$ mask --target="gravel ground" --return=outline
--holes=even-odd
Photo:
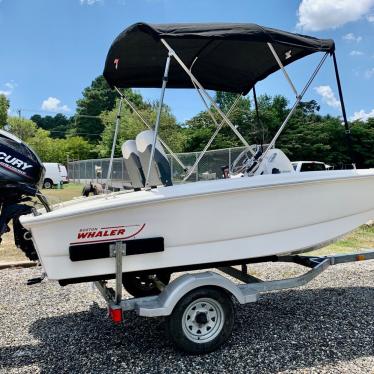
[[[38,275],[39,269],[13,269],[0,271],[0,373],[79,373],[83,372],[92,373],[213,373],[218,372],[239,373],[374,373],[374,260],[362,263],[339,265],[329,269],[305,287],[263,295],[257,303],[236,307],[236,321],[232,337],[222,349],[205,356],[189,356],[175,351],[165,335],[163,318],[147,319],[131,313],[126,314],[124,324],[116,327],[106,316],[105,304],[90,284],[73,285],[62,288],[54,282],[48,281],[29,287],[25,285],[27,279]],[[278,278],[300,273],[300,266],[287,264],[261,264],[250,267],[258,276]]]

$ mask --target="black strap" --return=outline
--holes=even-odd
[[[345,105],[343,95],[339,73],[338,68],[335,52],[333,52],[332,57],[333,55],[333,60],[336,78],[338,89],[341,106],[344,123],[347,144],[351,160],[352,163],[355,164],[355,159],[353,151],[352,140],[350,128],[346,113]]]

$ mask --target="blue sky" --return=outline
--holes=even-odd
[[[67,115],[74,115],[76,100],[81,97],[82,90],[97,76],[102,73],[106,54],[111,43],[122,30],[133,23],[141,21],[153,23],[182,22],[251,22],[263,25],[325,38],[335,38],[348,116],[352,118],[374,116],[374,0],[261,0],[46,0],[0,0],[0,93],[5,93],[11,101],[11,115],[15,114],[17,109],[21,109],[23,116],[28,117],[36,112],[43,115],[61,111]],[[340,116],[339,102],[331,62],[329,58],[321,73],[314,82],[305,99],[317,99],[321,104],[322,112]],[[184,121],[204,108],[197,94],[191,90],[169,90],[164,101],[171,106],[179,121]],[[291,65],[288,70],[297,87],[301,89],[321,56],[316,55]],[[292,100],[292,93],[280,72],[257,85],[258,93],[283,94]],[[143,89],[142,94],[150,100],[158,98],[158,89]]]

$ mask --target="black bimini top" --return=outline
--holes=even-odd
[[[214,23],[206,24],[156,24],[136,23],[123,31],[115,40],[111,46],[107,56],[103,75],[111,87],[126,88],[150,87],[155,88],[161,87],[163,74],[168,51],[161,42],[162,38],[171,46],[188,68],[194,63],[191,71],[202,85],[206,89],[247,94],[255,84],[280,68],[266,43],[271,43],[276,51],[284,66],[299,59],[316,52],[333,52],[335,47],[333,39],[320,39],[264,27],[254,24]],[[193,88],[190,78],[174,58],[172,58],[167,87],[174,88]]]

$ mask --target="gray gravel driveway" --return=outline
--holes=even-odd
[[[139,317],[133,313],[126,313],[123,325],[116,326],[107,318],[105,305],[98,293],[88,284],[73,285],[61,288],[57,283],[49,281],[29,287],[25,285],[26,279],[38,275],[39,269],[16,269],[0,271],[0,373],[208,373],[363,373],[374,374],[374,261],[341,265],[330,268],[305,287],[263,295],[257,303],[236,307],[236,321],[232,337],[222,349],[205,356],[189,356],[175,351],[165,335],[163,319],[148,319]],[[298,265],[282,264],[259,264],[251,267],[258,276],[269,277],[289,276],[300,272]]]

